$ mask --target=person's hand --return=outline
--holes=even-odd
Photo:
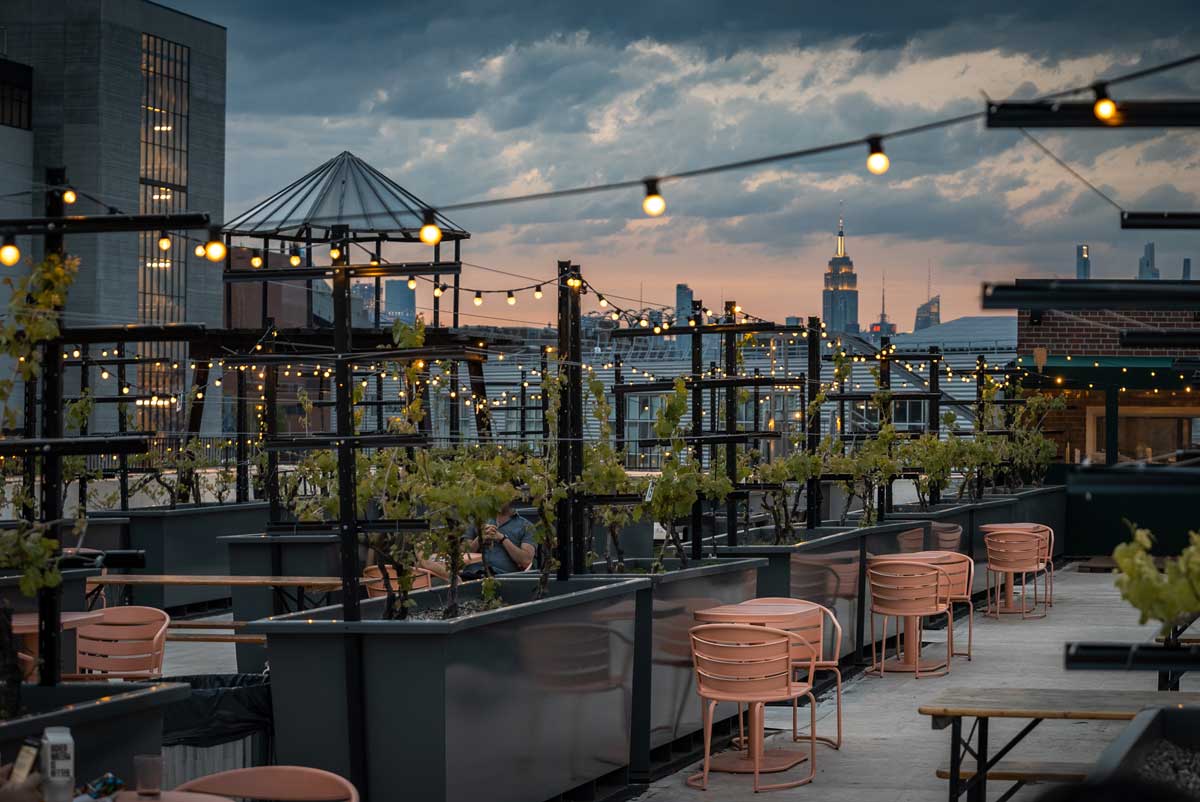
[[[11,773],[12,765],[10,764],[0,768],[0,802],[40,802],[42,797],[40,791],[41,779],[39,773],[35,772],[30,774],[21,784],[11,784],[7,781]]]
[[[485,525],[484,531],[485,539],[495,542],[503,541],[504,535],[499,531],[498,527],[492,524]]]

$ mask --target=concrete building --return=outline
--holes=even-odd
[[[1143,256],[1139,258],[1137,280],[1159,280],[1160,274],[1155,264],[1155,242],[1145,243]]]
[[[1085,244],[1076,245],[1076,279],[1083,280],[1091,279],[1091,268],[1089,250],[1089,246]]]
[[[941,325],[940,314],[940,295],[936,295],[917,307],[913,330],[917,331],[936,326]]]
[[[822,317],[830,333],[850,333],[855,334],[859,333],[857,276],[854,271],[854,264],[847,254],[843,219],[839,217],[836,249],[835,254],[830,260],[824,278]]]
[[[15,134],[5,128],[0,145],[0,187],[28,187],[44,178],[47,168],[65,168],[68,182],[81,192],[75,213],[103,213],[112,208],[130,213],[208,212],[216,224],[224,218],[226,30],[218,25],[142,0],[7,0],[0,4],[0,41],[8,42],[5,58],[21,66],[4,68],[0,81],[8,85],[19,72],[28,76],[32,108],[24,144],[8,147]],[[81,260],[80,272],[66,302],[66,324],[97,324],[190,322],[221,326],[222,271],[192,253],[193,242],[175,235],[168,251],[157,249],[158,232],[67,236],[66,250]],[[139,391],[182,396],[187,382],[186,350],[182,345],[153,343],[142,346],[141,355],[165,358],[161,367],[141,365],[134,380]],[[140,427],[179,430],[183,415],[180,408],[145,408]],[[219,429],[219,391],[206,395],[205,430]],[[92,431],[112,431],[115,409],[111,405],[98,410]],[[41,193],[34,193],[24,213],[44,207]],[[34,242],[26,252],[33,260],[41,257],[40,243]],[[92,386],[103,388],[96,371]],[[68,395],[75,379],[68,375]]]
[[[415,290],[409,289],[406,280],[388,280],[383,283],[384,295],[384,316],[388,322],[398,320],[411,324],[415,321],[416,313],[416,295]]]

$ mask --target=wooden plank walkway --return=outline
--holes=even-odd
[[[1152,641],[1157,631],[1153,625],[1139,626],[1137,613],[1118,597],[1111,574],[1081,573],[1069,566],[1056,577],[1055,605],[1046,619],[1021,621],[1017,618],[996,621],[977,614],[974,661],[956,658],[948,677],[916,680],[909,675],[889,675],[883,679],[860,676],[846,685],[844,700],[845,743],[840,751],[818,746],[816,781],[811,786],[761,795],[780,800],[820,800],[824,802],[913,802],[946,798],[947,783],[934,775],[948,760],[949,730],[933,731],[930,719],[917,711],[950,687],[1007,688],[1095,688],[1099,692],[1118,689],[1154,691],[1157,675],[1143,672],[1068,672],[1063,669],[1063,645],[1067,640]],[[1047,757],[1065,763],[1091,762],[1125,726],[1125,721],[1046,721],[1008,756],[1014,761]],[[749,777],[713,774],[707,794],[684,787],[684,777],[695,769],[690,768],[653,784],[639,799],[649,802],[732,802],[751,798]],[[1026,722],[993,719],[990,730],[995,743],[1005,742]],[[790,710],[771,707],[767,726],[790,728]],[[831,732],[833,705],[827,698],[821,702],[819,732]],[[1024,787],[1013,799],[1035,800],[1044,787]],[[1181,690],[1200,691],[1200,676],[1185,675]],[[996,782],[989,785],[989,799],[998,798],[1008,784]],[[788,748],[786,736],[775,736],[767,747]],[[955,637],[965,643],[966,623],[959,620]],[[942,637],[942,632],[926,632],[927,641]]]

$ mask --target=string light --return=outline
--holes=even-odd
[[[443,294],[445,285],[439,284],[435,284],[433,291],[433,296],[436,298],[440,298]]]
[[[67,187],[62,193],[62,199],[65,204],[71,205],[77,202],[77,193],[73,188]]]
[[[511,290],[507,292],[506,301],[508,305],[512,306],[516,304],[516,298],[513,292]]]
[[[222,241],[219,228],[214,227],[209,229],[209,237],[204,246],[204,255],[210,262],[219,262],[224,260],[227,254],[226,244]]]
[[[643,210],[648,216],[655,217],[661,216],[665,211],[666,205],[665,200],[659,191],[658,183],[658,179],[646,179],[644,183],[645,187],[645,194],[642,205]]]
[[[3,237],[3,243],[0,247],[0,262],[7,266],[11,267],[15,265],[20,261],[21,255],[20,250],[16,244],[14,235],[8,234]]]
[[[289,263],[294,267],[300,266],[301,262],[301,258],[299,248],[293,245],[289,250]]]
[[[410,275],[407,280],[407,286],[409,290],[415,290],[417,285],[417,281],[415,276]]]
[[[1117,116],[1117,107],[1115,103],[1109,96],[1107,92],[1107,85],[1103,83],[1097,83],[1093,88],[1096,99],[1093,105],[1093,112],[1096,118],[1101,121],[1110,124],[1116,124],[1120,121]]]
[[[419,231],[419,237],[421,241],[428,245],[433,246],[437,245],[442,239],[443,234],[435,219],[435,212],[431,209],[426,209],[423,216],[423,223]]]
[[[868,137],[869,154],[866,164],[868,170],[875,175],[882,175],[887,172],[890,166],[890,160],[884,152],[882,144],[882,138],[877,136]]]
[[[330,247],[329,254],[330,258],[335,261],[341,258],[341,248],[335,244]]]
[[[170,250],[172,245],[171,240],[166,231],[161,231],[157,243],[159,249],[164,252]]]
[[[204,258],[206,255],[206,249],[204,243],[198,243],[193,250],[194,255],[199,258]]]
[[[251,267],[257,269],[262,267],[263,263],[263,258],[260,252],[256,250],[251,257],[250,262]]]
[[[598,305],[603,308],[607,307],[609,305],[608,302],[603,295],[598,295]]]
[[[533,293],[534,299],[540,299],[544,296],[542,285],[538,284],[535,288]]]
[[[473,301],[474,305],[478,307],[482,305],[483,301],[483,297],[481,291],[476,291]]]
[[[611,319],[614,321],[619,321],[620,319],[620,314],[619,312],[614,310],[611,314]]]
[[[105,369],[100,370],[100,378],[104,380],[109,379],[110,373]]]

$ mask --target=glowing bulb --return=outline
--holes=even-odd
[[[653,327],[653,332],[656,334],[660,334],[662,330],[661,326],[657,324]]]
[[[65,204],[71,205],[77,202],[77,192],[71,188],[67,188],[62,193],[62,199]]]
[[[645,182],[646,193],[642,204],[643,210],[648,216],[655,217],[662,215],[665,211],[666,205],[665,200],[659,191],[657,179],[647,179]]]
[[[206,250],[204,244],[199,243],[194,247],[193,252],[196,257],[203,258],[206,254]]]
[[[165,231],[161,232],[157,242],[158,248],[162,251],[170,251],[172,243],[170,238]]]
[[[131,388],[127,385],[123,385],[121,389],[121,393],[124,394],[129,394]]]
[[[1094,88],[1096,99],[1093,106],[1093,112],[1096,118],[1104,123],[1114,124],[1120,121],[1117,118],[1117,107],[1114,101],[1108,96],[1105,84],[1097,84]]]
[[[105,369],[100,371],[100,375],[101,379],[108,380],[111,374]]]
[[[542,285],[537,285],[533,293],[535,299],[541,299],[544,293],[543,292]]]
[[[18,263],[21,257],[21,252],[15,242],[15,238],[12,234],[4,236],[3,245],[0,245],[0,263],[10,267]]]
[[[423,223],[419,231],[419,237],[421,241],[428,245],[433,246],[437,245],[442,239],[443,234],[436,222],[435,213],[431,208],[424,211]]]
[[[407,280],[407,287],[411,290],[415,290],[417,285],[417,281],[415,277],[410,275]]]
[[[298,247],[292,246],[289,252],[289,263],[294,267],[300,266],[301,262],[301,258]]]
[[[507,304],[511,306],[516,304],[516,298],[512,290],[507,292],[506,300]]]
[[[434,297],[440,298],[443,294],[444,290],[442,285],[439,284],[434,286],[433,293]]]
[[[614,321],[619,321],[620,317],[620,313],[614,310],[611,314],[611,319]]]
[[[330,246],[329,254],[330,258],[335,261],[341,258],[341,249],[336,245]]]
[[[209,232],[209,238],[204,247],[205,251],[205,258],[213,262],[219,262],[224,260],[227,253],[227,249],[225,243],[221,240],[219,228],[212,228]]]
[[[890,160],[883,151],[882,140],[880,137],[869,137],[868,142],[870,150],[867,162],[867,169],[872,173],[876,175],[882,175],[887,172],[890,166]]]
[[[256,269],[262,267],[263,263],[263,259],[261,255],[256,251],[252,256],[250,260],[250,266]]]
[[[473,302],[476,307],[481,306],[483,302],[483,297],[481,292],[477,291],[474,297]]]
[[[603,308],[608,306],[608,302],[601,294],[598,298],[598,302],[599,306]]]
[[[646,328],[649,327],[649,322],[646,318],[642,318],[641,320],[640,318],[639,324],[642,328]]]

